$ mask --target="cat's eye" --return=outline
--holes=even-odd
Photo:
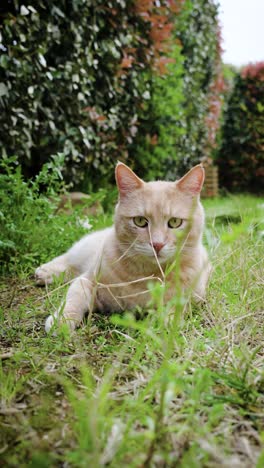
[[[133,221],[136,226],[142,228],[146,227],[148,225],[148,221],[145,217],[139,216],[137,216],[133,218]]]
[[[182,224],[183,220],[179,218],[174,217],[172,218],[168,221],[168,226],[173,229],[179,228]]]

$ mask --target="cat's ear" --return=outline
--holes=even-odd
[[[194,196],[199,195],[202,189],[204,181],[205,175],[204,169],[203,168],[201,164],[199,164],[194,167],[178,181],[176,183],[177,187],[183,192]]]
[[[121,195],[125,195],[132,192],[137,189],[143,187],[144,183],[131,169],[124,164],[120,162],[119,161],[116,167],[115,174],[117,186]]]

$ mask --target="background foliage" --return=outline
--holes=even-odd
[[[135,163],[137,168],[144,173],[148,167],[148,178],[158,177],[175,178],[196,163],[215,147],[222,101],[223,83],[221,57],[220,34],[217,16],[218,8],[215,2],[210,0],[198,0],[192,1],[186,0],[175,19],[175,26],[172,31],[172,46],[168,55],[171,61],[167,67],[167,73],[160,76],[152,75],[152,105],[149,109],[149,113],[141,122],[141,131],[135,141],[134,149]]]
[[[106,4],[103,0],[67,2],[61,0],[55,3],[51,1],[32,6],[29,2],[14,2],[5,18],[1,29],[2,43],[0,86],[1,111],[0,118],[1,138],[3,142],[2,155],[17,154],[25,174],[30,176],[38,172],[42,165],[58,150],[66,155],[66,176],[76,183],[88,172],[88,180],[94,184],[109,172],[109,168],[116,159],[127,159],[129,146],[137,132],[138,116],[149,107],[150,95],[147,70],[159,68],[159,58],[163,51],[163,44],[169,33],[167,6],[154,7],[154,2],[113,1]],[[163,33],[156,37],[153,32],[158,28]],[[169,9],[173,8],[174,2],[169,2]]]
[[[101,189],[95,194],[91,194],[89,198],[84,200],[82,204],[72,209],[71,203],[66,204],[63,210],[58,209],[60,198],[57,194],[67,190],[62,175],[64,164],[64,156],[59,154],[43,165],[38,175],[30,180],[25,180],[21,172],[21,168],[16,157],[0,160],[0,276],[11,273],[23,276],[33,272],[37,265],[41,264],[54,257],[65,252],[74,242],[91,229],[97,230],[112,224],[113,201],[112,196],[116,197],[115,192],[107,195],[106,201],[106,190]],[[42,187],[46,187],[45,193]]]
[[[185,169],[197,162],[215,145],[216,132],[218,128],[219,111],[221,106],[221,96],[223,85],[221,62],[220,34],[217,15],[219,6],[212,0],[188,0],[176,33],[182,45],[182,52],[184,59],[184,72],[183,76],[184,96],[183,111],[181,123],[184,130],[176,144],[176,148],[179,160]]]
[[[91,190],[112,179],[113,167],[117,159],[130,162],[144,177],[147,170],[151,177],[176,176],[176,166],[186,168],[204,155],[209,136],[206,116],[210,110],[210,92],[218,71],[216,65],[218,47],[217,24],[217,8],[213,0],[164,0],[158,3],[151,0],[114,0],[106,4],[103,0],[66,2],[61,0],[55,3],[50,0],[32,5],[30,1],[10,1],[8,7],[2,9],[0,76],[0,136],[2,143],[2,156],[17,154],[24,174],[28,177],[38,173],[43,164],[49,160],[52,154],[62,151],[65,155],[64,177],[76,185],[85,178],[85,186]]]
[[[264,161],[264,62],[249,65],[236,74],[233,89],[228,100],[224,115],[224,121],[222,131],[222,141],[217,160],[220,168],[220,184],[230,190],[245,190],[255,192],[263,191]]]
[[[36,178],[30,181],[25,181],[21,173],[21,168],[18,164],[16,158],[5,159],[0,164],[0,230],[1,234],[0,247],[0,262],[1,266],[0,273],[13,272],[20,273],[22,267],[31,272],[33,267],[50,257],[63,252],[76,238],[76,233],[80,236],[86,232],[79,222],[79,215],[76,211],[72,216],[60,214],[60,216],[56,215],[56,193],[61,191],[64,184],[62,178],[63,157],[60,155],[44,165]],[[39,194],[43,185],[48,187],[45,195]]]

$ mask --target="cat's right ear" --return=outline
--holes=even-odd
[[[201,192],[204,181],[205,176],[205,172],[201,164],[199,164],[194,167],[186,174],[179,180],[176,183],[177,187],[183,192],[190,195],[194,196],[198,196]]]
[[[124,196],[132,192],[137,189],[141,188],[144,184],[143,180],[140,179],[129,167],[124,164],[120,162],[119,161],[116,167],[115,174],[115,176],[117,185],[120,195]]]

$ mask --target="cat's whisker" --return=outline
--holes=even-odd
[[[138,237],[136,237],[136,239],[130,244],[128,248],[118,259],[113,262],[113,264],[117,263],[123,259],[135,244],[136,244]]]

